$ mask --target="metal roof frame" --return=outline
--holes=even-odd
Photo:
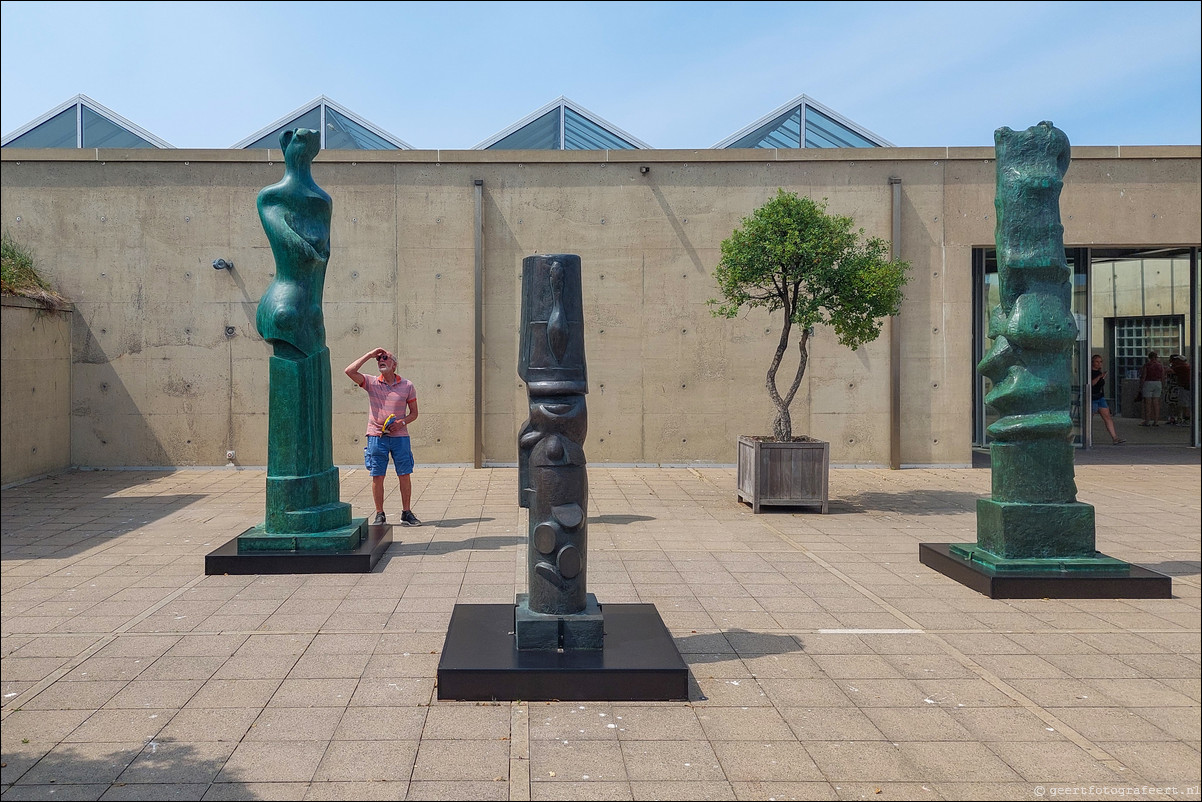
[[[325,149],[326,134],[324,121],[325,117],[324,109],[328,107],[402,150],[415,150],[412,145],[382,129],[329,98],[323,94],[278,119],[272,123],[231,146],[230,149],[242,149],[264,137],[300,116],[321,107],[322,123],[320,127],[321,147]]]
[[[817,101],[803,93],[760,118],[713,145],[710,149],[722,149],[746,135],[799,106],[803,106],[802,125],[802,140],[804,149],[805,107],[810,107],[862,137],[883,147],[895,147],[894,144]]]
[[[4,146],[32,130],[73,106],[77,106],[76,125],[76,148],[82,148],[82,125],[80,120],[81,112],[79,107],[86,106],[99,116],[162,149],[176,149],[173,145],[149,132],[87,96],[83,94],[78,94],[0,139],[0,147]]]
[[[608,132],[634,145],[636,149],[655,149],[649,145],[567,98],[563,95],[527,115],[503,130],[489,137],[471,148],[473,150],[484,150],[556,108],[560,108],[560,141],[562,150],[563,138],[563,110],[568,109]]]

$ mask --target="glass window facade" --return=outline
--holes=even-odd
[[[980,249],[974,256],[976,298],[973,369],[975,409],[973,443],[979,447],[993,442],[987,428],[1000,418],[999,413],[984,400],[994,386],[989,378],[977,372],[976,366],[993,346],[993,339],[988,336],[988,323],[994,310],[1001,302],[1000,283],[995,249]],[[1070,409],[1073,442],[1080,445],[1083,441],[1083,409],[1088,409],[1088,382],[1081,379],[1088,371],[1087,331],[1083,324],[1087,317],[1086,276],[1089,255],[1086,249],[1065,249],[1066,262],[1071,271],[1070,311],[1078,322],[1078,335],[1072,348]]]
[[[859,148],[878,147],[879,145],[860,135],[826,115],[807,105],[805,112],[806,128],[806,148]]]
[[[1184,248],[1121,249],[1115,248],[1066,248],[1066,258],[1073,269],[1071,310],[1077,319],[1079,333],[1072,360],[1074,442],[1087,445],[1111,442],[1099,416],[1090,412],[1090,359],[1101,355],[1105,372],[1104,396],[1119,437],[1133,444],[1194,444],[1192,425],[1149,436],[1139,425],[1144,410],[1137,399],[1140,388],[1139,373],[1149,351],[1157,351],[1163,364],[1173,354],[1196,354],[1197,335],[1191,301],[1197,295],[1195,250]],[[1000,300],[994,248],[974,249],[974,418],[973,441],[978,448],[989,444],[988,426],[999,417],[983,400],[990,388],[989,380],[975,372],[975,366],[991,345],[987,332],[988,315]],[[1197,406],[1193,388],[1173,387],[1178,407]],[[1176,406],[1163,402],[1161,417],[1172,417]]]
[[[636,146],[569,108],[564,107],[564,140],[561,148],[568,150],[637,149]]]
[[[796,148],[855,148],[882,147],[882,142],[872,140],[811,105],[804,97],[797,104],[751,131],[724,145],[719,143],[718,147],[729,148],[787,149]]]
[[[280,149],[280,134],[286,131],[304,128],[321,132],[321,149],[344,150],[400,150],[410,148],[407,144],[340,107],[322,95],[306,107],[295,110],[285,123],[275,124],[259,133],[255,133],[231,147],[242,149]]]
[[[253,149],[280,148],[279,137],[284,131],[299,128],[306,128],[314,130],[321,130],[321,110],[319,106],[310,110],[245,146],[246,149]]]
[[[328,149],[369,150],[389,150],[400,149],[399,147],[339,112],[332,107],[326,106],[325,115],[324,147]]]
[[[560,104],[485,148],[489,150],[607,150],[638,149],[638,146],[598,123],[564,105]]]
[[[560,150],[560,109],[556,108],[544,114],[486,148],[490,150]]]
[[[801,118],[802,110],[799,106],[730,144],[727,148],[801,148]]]
[[[80,94],[66,103],[56,112],[48,112],[49,117],[39,122],[30,123],[30,129],[4,143],[3,148],[171,148],[169,144],[143,131],[136,126]]]
[[[7,148],[75,148],[79,146],[78,115],[77,106],[71,106],[3,146]]]
[[[149,148],[156,147],[152,143],[102,116],[86,106],[81,106],[82,146],[86,148]]]

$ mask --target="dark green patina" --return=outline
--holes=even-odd
[[[950,551],[996,572],[1125,572],[1130,565],[1096,552],[1093,506],[1076,501],[1071,420],[1071,358],[1078,331],[1071,309],[1071,272],[1065,257],[1059,200],[1070,157],[1070,144],[1064,133],[1046,121],[1020,132],[1004,127],[995,132],[996,170],[996,243],[1001,301],[990,317],[988,334],[994,343],[977,368],[994,383],[985,400],[1002,415],[991,427],[992,498],[977,501],[977,544],[951,544]]]
[[[326,343],[321,299],[330,251],[331,198],[312,180],[311,163],[320,149],[319,131],[300,129],[284,132],[280,138],[285,160],[285,178],[259,192],[257,208],[275,259],[277,273],[259,301],[256,321],[259,332],[274,349],[270,361],[268,458],[265,522],[238,537],[239,551],[344,551],[356,548],[365,531],[365,519],[352,519],[350,504],[339,501],[338,471],[333,465],[330,355]]]

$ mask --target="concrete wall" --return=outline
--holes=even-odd
[[[334,369],[334,445],[338,464],[360,463],[367,399],[339,370],[373,346],[399,352],[402,372],[417,385],[422,418],[411,428],[418,463],[471,464],[474,458],[474,181],[483,180],[483,459],[491,465],[516,461],[516,436],[528,406],[516,372],[521,258],[539,252],[571,252],[582,256],[590,393],[589,461],[625,464],[733,463],[735,436],[770,432],[772,409],[762,384],[777,337],[777,321],[757,313],[732,321],[713,319],[705,302],[717,294],[712,275],[722,240],[779,187],[828,201],[830,211],[853,216],[869,236],[891,238],[892,177],[901,178],[901,256],[914,266],[895,331],[900,341],[901,455],[890,454],[890,334],[852,353],[820,329],[793,413],[795,431],[831,440],[834,464],[969,464],[971,460],[971,250],[993,243],[993,148],[757,151],[482,152],[478,151],[322,152],[314,163],[314,179],[334,198],[333,247],[325,291],[325,318]],[[231,448],[242,465],[266,463],[267,347],[254,329],[255,307],[275,268],[255,207],[256,194],[283,175],[280,151],[27,151],[3,151],[2,224],[38,253],[54,283],[77,302],[73,336],[72,463],[85,466],[222,464]],[[1200,241],[1199,147],[1076,148],[1061,202],[1068,245],[1197,245]],[[217,258],[235,262],[232,272],[212,269]]]
[[[71,422],[70,391],[72,310],[48,311],[38,304],[20,297],[0,295],[0,409],[4,410],[0,424],[0,475],[0,484],[7,485],[63,470],[71,465],[70,436]]]

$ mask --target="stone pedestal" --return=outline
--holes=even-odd
[[[439,700],[510,701],[686,701],[689,697],[688,668],[653,604],[605,604],[605,640],[601,649],[556,649],[518,650],[513,634],[514,606],[507,604],[458,604],[454,608],[437,671],[437,691]]]
[[[598,650],[603,648],[604,638],[604,622],[602,610],[594,594],[588,593],[586,597],[585,609],[579,613],[560,615],[545,614],[531,611],[529,607],[528,594],[517,594],[514,609],[514,635],[517,649],[521,651],[572,649]]]

